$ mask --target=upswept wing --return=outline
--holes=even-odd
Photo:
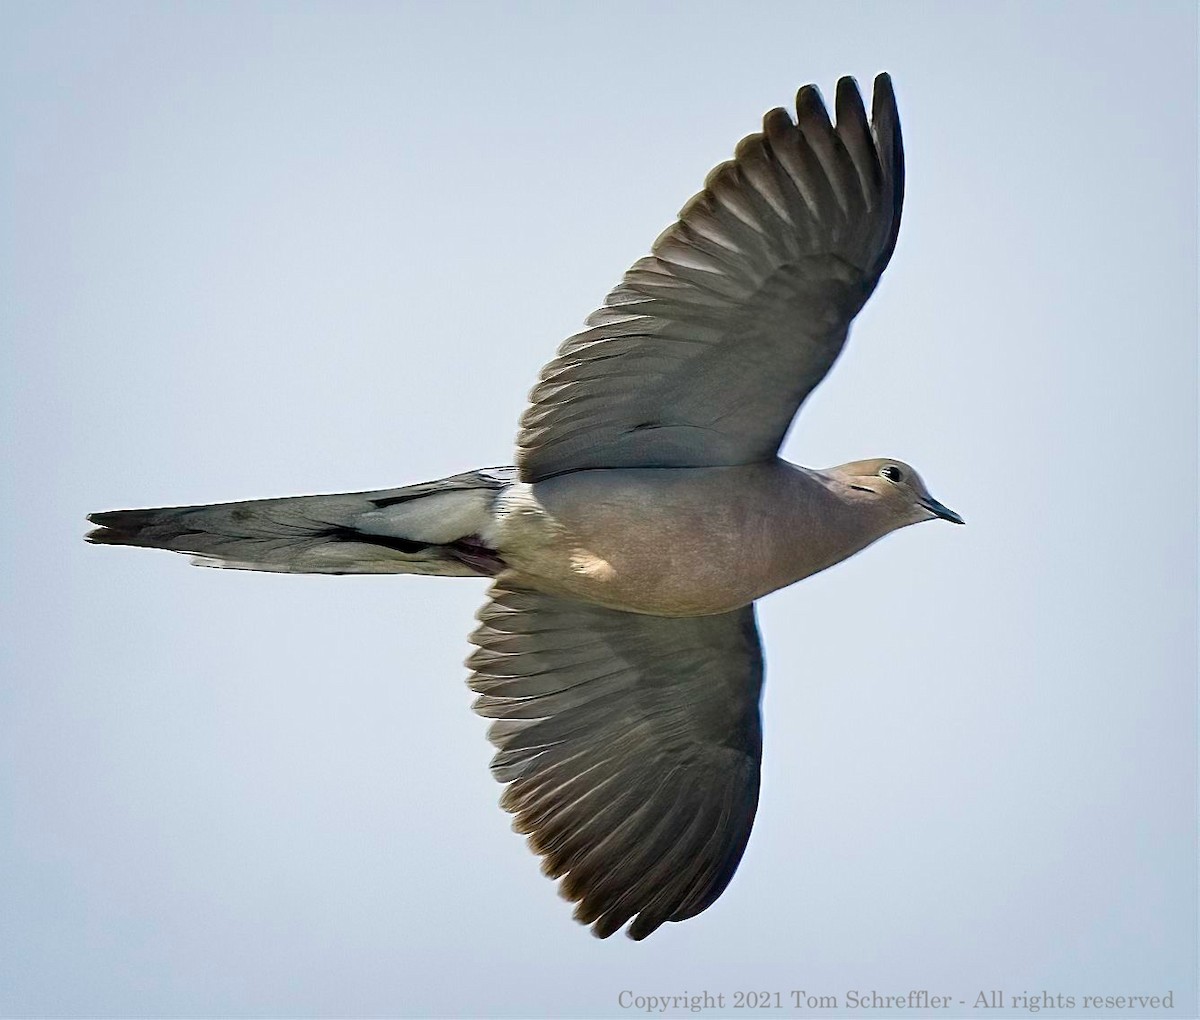
[[[676,619],[625,613],[515,587],[502,576],[494,586],[471,641],[478,647],[469,659],[477,713],[494,720],[488,736],[498,750],[491,767],[498,781],[509,784],[500,800],[543,861],[543,872],[561,881],[560,894],[577,903],[575,918],[606,938],[632,919],[628,935],[641,940],[666,921],[687,919],[708,907],[727,886],[745,849],[757,805],[761,748],[759,706],[763,662],[752,605],[722,616]]]
[[[844,343],[849,325],[873,290],[893,251],[899,226],[903,192],[903,158],[899,120],[889,76],[876,77],[870,125],[855,80],[845,77],[838,83],[833,127],[816,87],[804,86],[797,96],[795,123],[783,108],[766,114],[762,130],[739,143],[734,159],[713,169],[704,186],[654,244],[650,256],[637,261],[586,324],[589,328],[565,341],[542,373],[520,425],[517,461],[522,480],[534,481],[571,470],[647,466],[715,466],[758,462],[774,456],[799,406],[830,369]]]

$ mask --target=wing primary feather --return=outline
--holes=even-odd
[[[639,616],[530,591],[503,577],[494,583],[491,602],[479,614],[471,687],[482,691],[478,711],[494,718],[488,733],[496,748],[492,773],[507,786],[500,800],[550,876],[560,879],[560,894],[577,903],[576,916],[604,938],[629,923],[629,934],[642,937],[673,917],[693,914],[725,888],[745,845],[757,790],[746,778],[757,775],[761,659],[752,607],[716,617],[674,619]],[[607,648],[611,665],[597,661],[596,648]],[[523,679],[515,667],[526,661],[533,672]],[[579,662],[572,662],[571,641],[579,648]]]

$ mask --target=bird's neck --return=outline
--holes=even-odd
[[[893,530],[893,524],[876,502],[846,499],[839,483],[818,471],[784,464],[788,471],[783,477],[787,490],[784,518],[777,533],[779,544],[775,551],[782,586],[815,574],[855,554]]]

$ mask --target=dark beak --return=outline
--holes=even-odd
[[[928,496],[920,500],[921,505],[938,518],[957,524],[962,525],[966,523],[959,514],[945,506],[931,497]]]

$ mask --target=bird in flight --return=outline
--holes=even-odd
[[[520,423],[514,464],[387,490],[91,514],[90,542],[187,552],[204,566],[298,573],[408,573],[492,578],[468,660],[476,712],[491,720],[492,772],[506,786],[501,801],[583,923],[604,938],[623,928],[634,940],[706,910],[729,884],[747,844],[760,792],[762,658],[754,600],[835,564],[898,528],[932,519],[963,520],[932,497],[913,468],[893,458],[867,459],[819,471],[782,461],[776,453],[798,409],[830,369],[893,253],[901,216],[904,176],[901,131],[890,77],[875,79],[870,121],[853,78],[838,81],[833,122],[815,86],[800,88],[794,114],[775,108],[706,179],[704,187],[542,371]]]

